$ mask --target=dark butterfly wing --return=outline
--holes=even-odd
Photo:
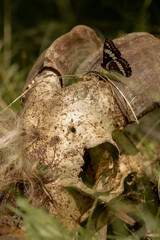
[[[117,60],[121,66],[120,69],[121,72],[123,72],[123,75],[127,77],[130,77],[132,74],[132,70],[129,64],[125,59],[121,57],[122,58],[117,59]]]
[[[104,44],[103,53],[103,62],[106,66],[107,64],[107,63],[111,61],[121,57],[121,53],[120,52],[116,47],[112,41],[113,40],[107,39],[106,39]]]
[[[121,57],[121,53],[120,52],[116,47],[112,41],[113,40],[107,39],[106,40],[104,44],[103,53],[103,63],[101,64],[104,69],[112,70],[117,72],[127,77],[130,77],[132,73],[131,67],[130,67],[128,63],[125,59]]]
[[[106,39],[104,45],[104,49],[108,49],[111,50],[112,54],[113,52],[114,54],[117,58],[121,57],[121,53],[120,52],[115,45],[112,40],[108,39]]]
[[[130,66],[127,61],[123,58],[122,57],[120,58],[110,62],[108,65],[108,70],[114,71],[119,73],[120,74],[125,76],[126,77],[130,77],[132,75],[132,71]]]

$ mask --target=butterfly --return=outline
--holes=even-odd
[[[130,77],[132,73],[132,70],[129,64],[125,59],[121,57],[121,53],[120,52],[114,44],[112,40],[108,39],[106,39],[104,44],[103,53],[103,63],[101,65],[104,69],[114,71],[119,73],[120,74],[125,76],[126,77]]]

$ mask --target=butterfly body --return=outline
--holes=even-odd
[[[132,72],[131,68],[129,64],[125,59],[121,57],[121,53],[120,52],[114,44],[112,40],[108,39],[107,38],[104,44],[103,53],[103,63],[101,64],[104,69],[114,71],[119,73],[120,74],[125,76],[126,77],[130,77],[132,73]]]

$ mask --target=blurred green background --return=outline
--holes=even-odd
[[[103,38],[108,37],[112,39],[127,33],[137,31],[146,31],[159,36],[160,32],[160,16],[159,12],[160,8],[160,1],[156,0],[73,0],[13,0],[0,0],[0,101],[0,107],[4,107],[4,101],[7,105],[20,94],[26,77],[33,64],[42,51],[48,47],[56,38],[67,32],[76,25],[83,24],[90,26],[96,31],[99,36]],[[12,106],[19,110],[19,101]]]

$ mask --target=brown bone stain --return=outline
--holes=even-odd
[[[57,136],[55,136],[51,138],[50,143],[50,147],[52,147],[60,141],[60,138]]]

